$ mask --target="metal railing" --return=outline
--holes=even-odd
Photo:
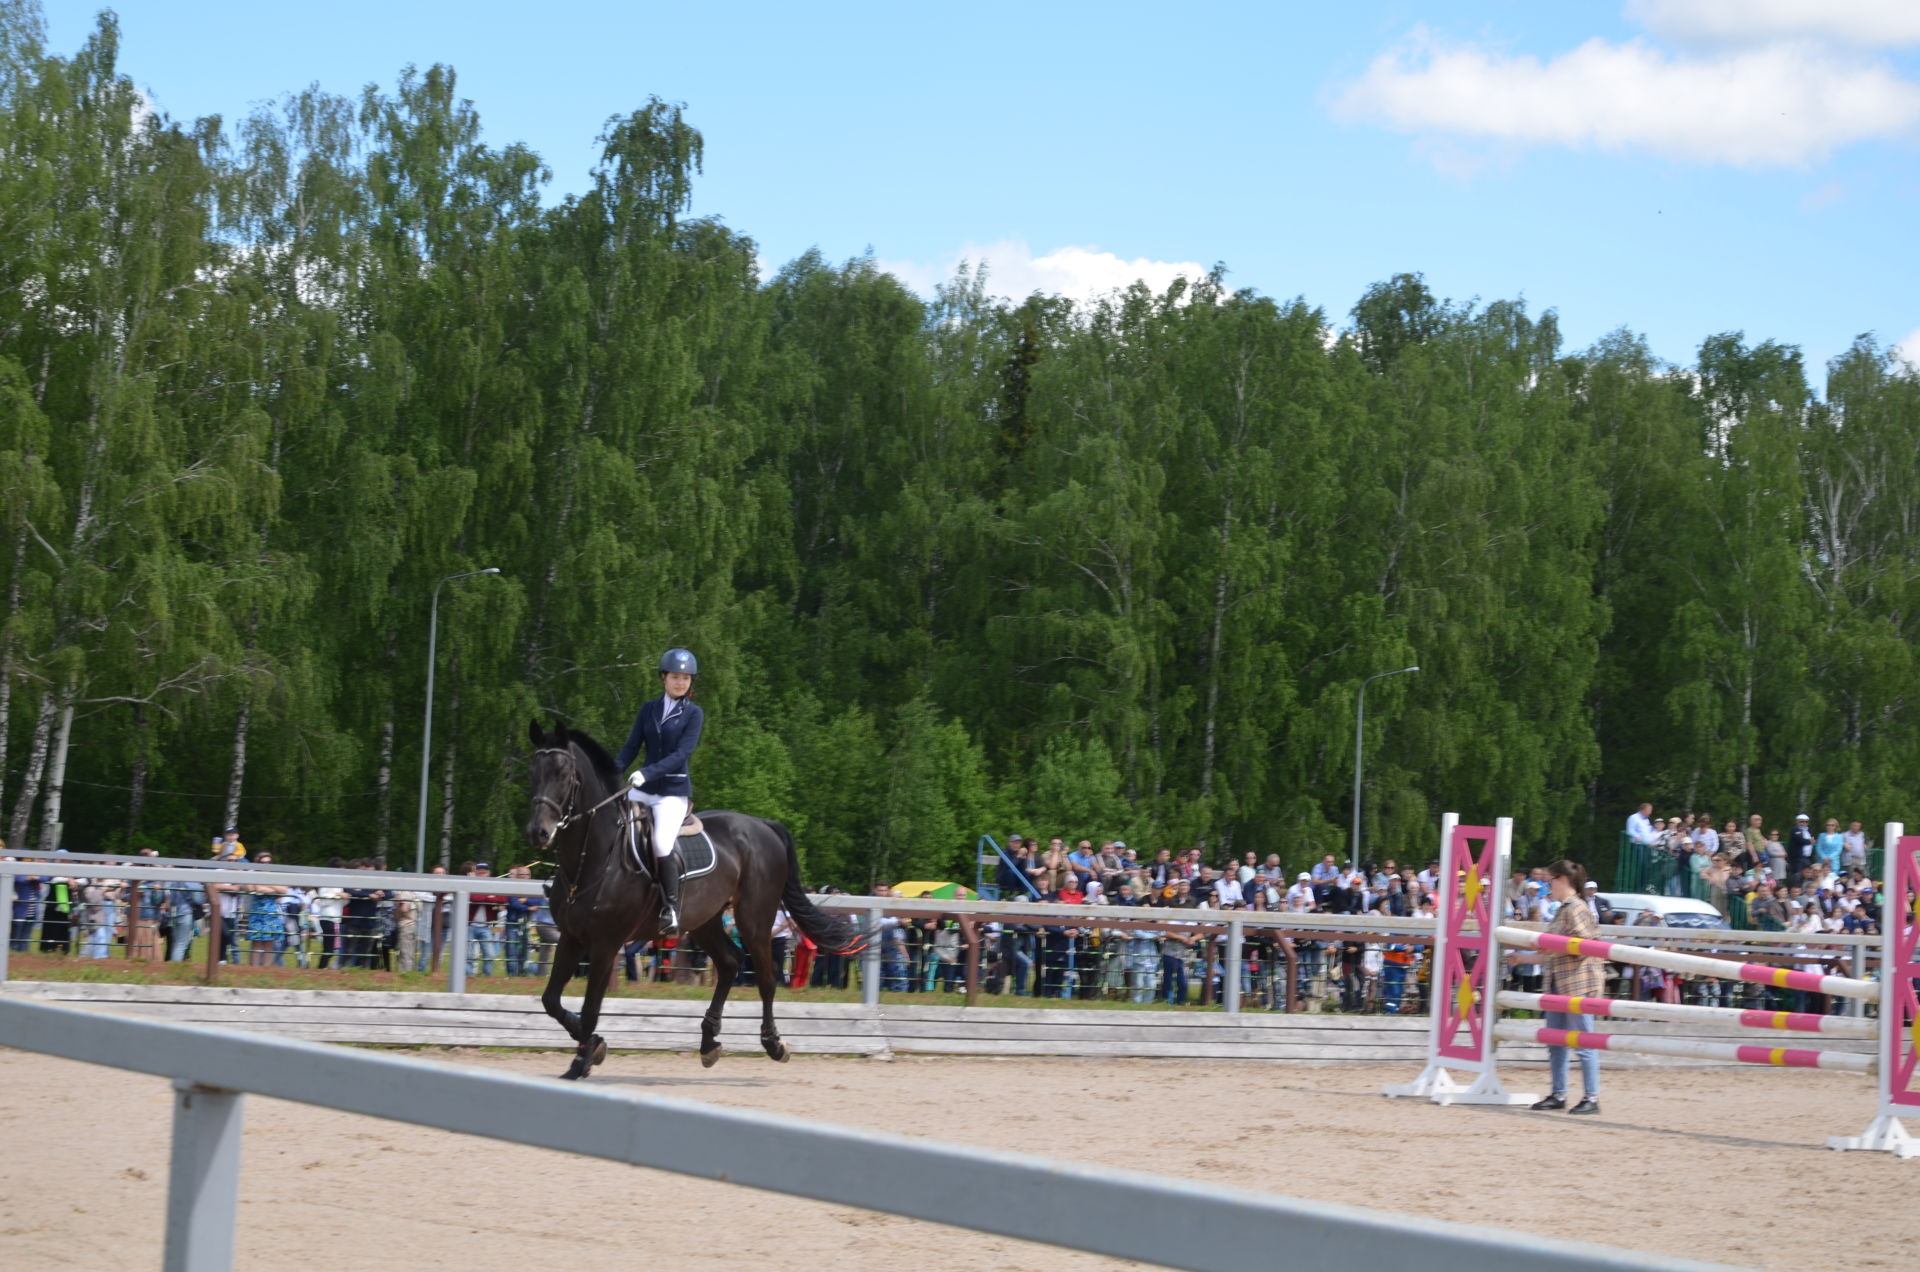
[[[0,998],[0,1045],[172,1079],[175,1094],[164,1263],[165,1272],[215,1272],[232,1267],[245,1094],[255,1094],[495,1140],[545,1148],[1195,1272],[1340,1272],[1356,1266],[1419,1267],[1433,1272],[1716,1272],[1713,1265],[1348,1206],[801,1120],[662,1096],[628,1094],[339,1047]]]
[[[1614,885],[1610,891],[1686,897],[1723,907],[1729,922],[1737,929],[1745,929],[1749,923],[1746,896],[1722,890],[1717,897],[1711,886],[1693,872],[1686,861],[1662,846],[1637,844],[1623,830],[1619,836],[1615,862]],[[1882,879],[1886,856],[1882,845],[1869,844],[1863,869],[1869,879]]]
[[[1419,958],[1434,933],[1430,918],[1022,902],[992,902],[825,895],[814,898],[824,908],[851,912],[863,930],[877,939],[883,915],[904,919],[957,919],[963,931],[966,955],[962,972],[970,1001],[977,1001],[983,977],[981,952],[995,922],[1025,927],[1070,926],[1098,930],[1122,946],[1128,931],[1181,931],[1197,938],[1188,966],[1190,982],[1211,985],[1217,965],[1218,996],[1194,995],[1231,1013],[1242,1010],[1243,994],[1270,1008],[1278,1001],[1338,999],[1349,1006],[1356,992],[1369,1001],[1419,999]],[[364,888],[435,896],[419,903],[448,918],[425,935],[435,953],[444,948],[447,990],[465,993],[474,953],[468,916],[474,894],[543,898],[543,884],[536,880],[194,861],[175,864],[150,859],[68,854],[54,860],[0,861],[0,897],[12,898],[14,875],[81,875],[93,879],[134,880],[150,886],[189,881],[209,888],[242,890],[262,883],[309,888]],[[1854,976],[1865,975],[1866,956],[1880,946],[1877,936],[1634,927],[1601,929],[1634,942],[1684,946],[1705,942],[1716,950],[1785,953],[1784,947],[1836,950],[1851,958]],[[1348,940],[1414,947],[1413,966],[1356,987],[1332,948]],[[864,1004],[877,1007],[885,978],[881,940],[873,939],[855,964]],[[1246,977],[1248,932],[1258,934],[1263,980]],[[0,982],[9,975],[9,942],[0,940]],[[1101,961],[1092,971],[1105,986],[1113,971]],[[210,967],[220,951],[208,949]]]

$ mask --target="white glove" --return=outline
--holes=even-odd
[[[637,770],[630,775],[628,782],[630,786],[633,790],[639,790],[644,786],[645,780],[641,771]]]

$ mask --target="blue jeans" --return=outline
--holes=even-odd
[[[470,949],[469,954],[469,975],[489,975],[494,973],[489,969],[499,963],[501,951],[497,928],[490,923],[471,922],[469,926]]]
[[[176,909],[171,916],[168,957],[169,961],[182,961],[186,958],[188,949],[195,935],[195,921],[191,910],[181,911]]]
[[[507,920],[505,938],[506,956],[506,974],[513,977],[529,974],[528,943],[528,924],[525,918]]]
[[[1599,1093],[1599,1066],[1597,1050],[1589,1048],[1573,1049],[1579,1060],[1584,1094],[1596,1097]],[[1568,1090],[1568,1047],[1548,1047],[1552,1094],[1564,1096]],[[1550,1011],[1545,1013],[1545,1028],[1584,1033],[1590,1027],[1586,1015]]]
[[[1187,996],[1187,976],[1185,960],[1182,956],[1162,954],[1161,959],[1161,989],[1167,1002],[1175,1004],[1183,1004]]]
[[[105,959],[109,957],[113,933],[113,926],[109,923],[104,925],[90,926],[86,929],[83,950],[83,957],[97,959]]]
[[[1382,970],[1382,995],[1385,1011],[1390,1014],[1397,1014],[1400,1010],[1402,997],[1409,967],[1405,964],[1386,962]]]

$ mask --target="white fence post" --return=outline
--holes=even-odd
[[[862,1000],[863,1006],[877,1009],[882,975],[881,939],[882,905],[876,903],[865,910],[862,920],[869,938],[868,943],[861,956]]]
[[[243,1097],[235,1092],[201,1087],[186,1079],[175,1080],[175,1103],[163,1267],[166,1272],[216,1272],[232,1268],[243,1121]]]
[[[456,889],[452,892],[449,919],[452,926],[448,975],[449,992],[456,994],[465,993],[470,939],[469,926],[471,893]]]
[[[23,872],[15,862],[0,862],[0,899],[6,903],[7,923],[6,940],[0,940],[0,984],[8,979],[8,963],[13,935],[12,905],[14,896],[14,876]],[[33,926],[30,922],[25,929],[30,934]]]
[[[1241,1007],[1240,979],[1243,956],[1243,925],[1238,919],[1229,920],[1223,974],[1223,987],[1222,1000],[1225,1013],[1237,1014]]]

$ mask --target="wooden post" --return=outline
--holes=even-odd
[[[980,994],[980,949],[978,929],[971,915],[960,915],[959,920],[965,970],[965,1002],[968,1007],[977,1006]]]
[[[208,883],[204,889],[208,899],[208,946],[205,979],[205,984],[212,985],[217,983],[222,940],[222,929],[223,919],[220,900],[222,889],[220,885]]]

